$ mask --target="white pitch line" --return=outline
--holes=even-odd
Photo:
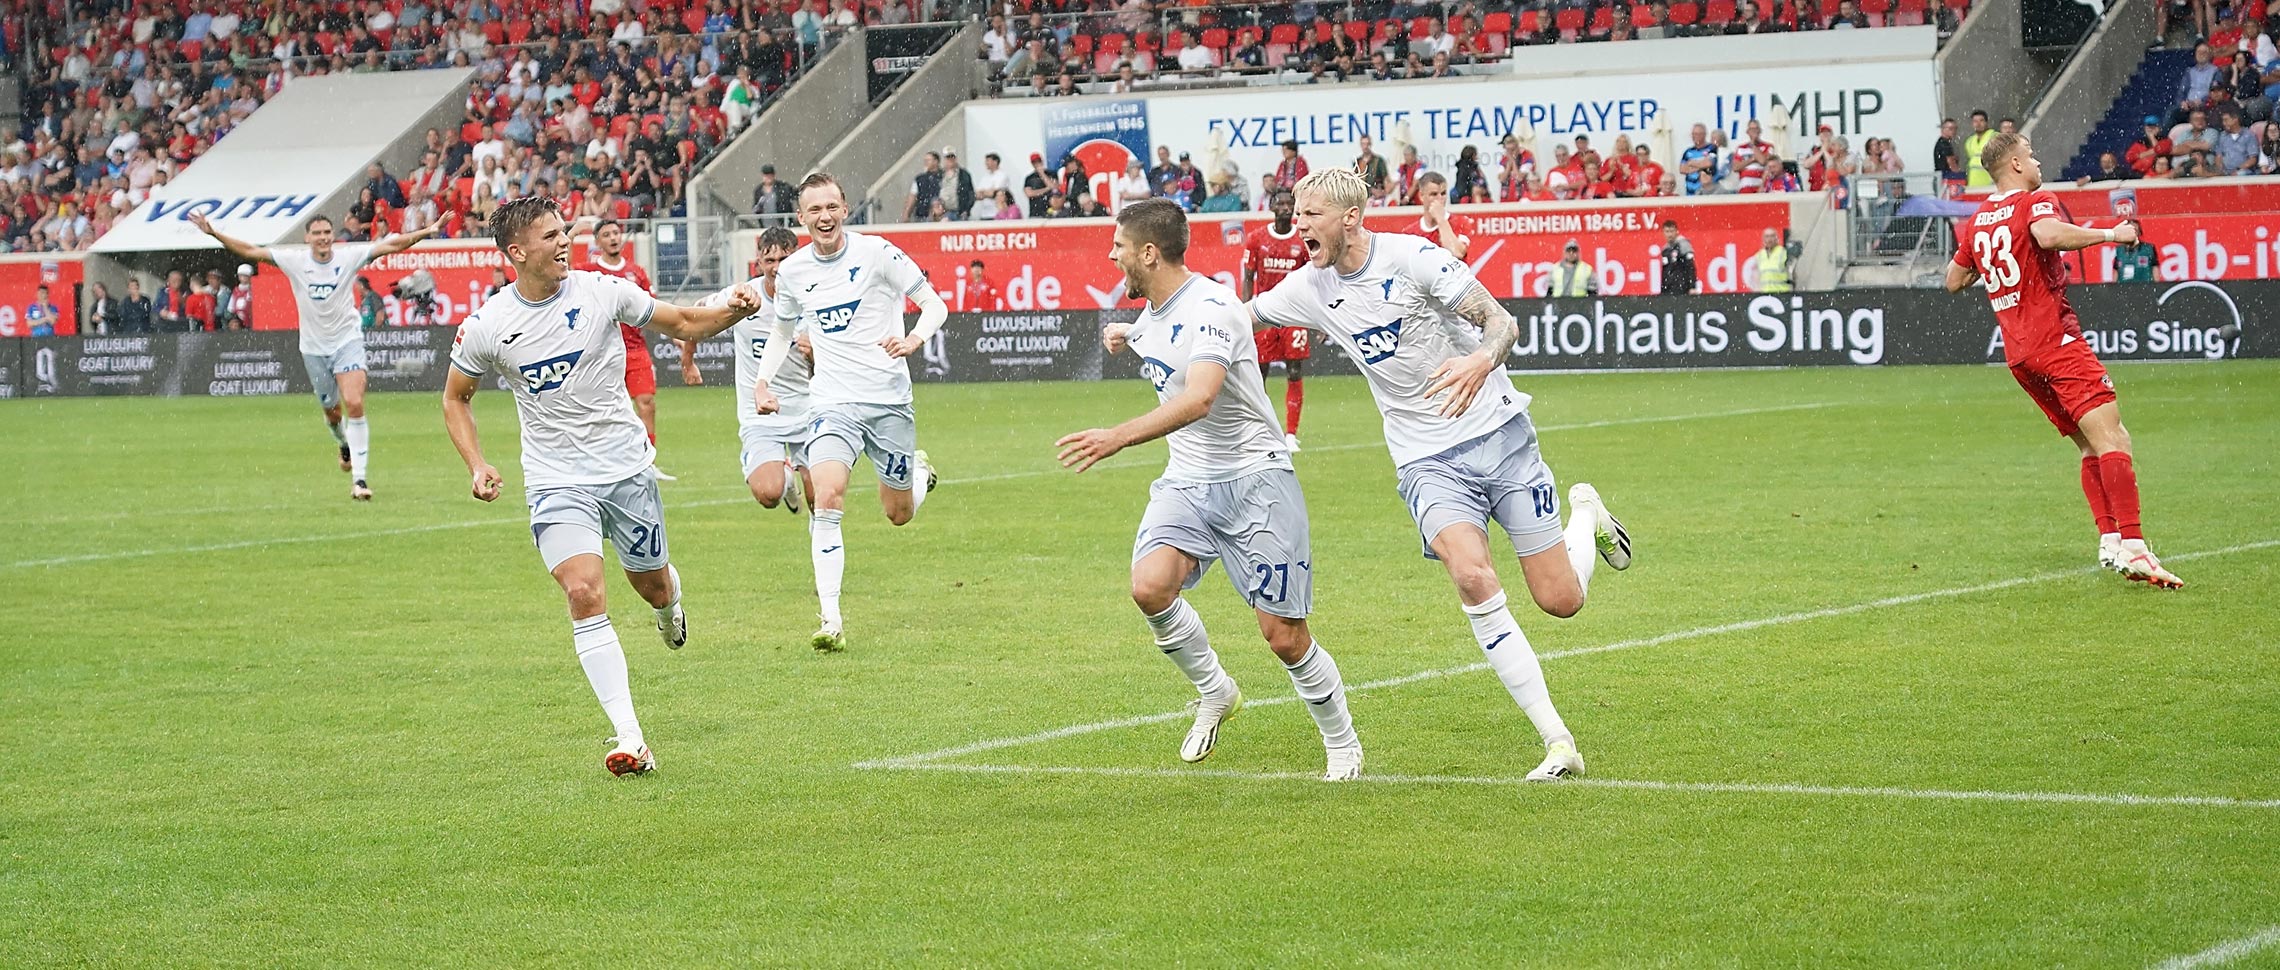
[[[2022,792],[1768,783],[1674,782],[1627,779],[1586,778],[1563,779],[1557,786],[1704,794],[1756,794],[1949,801],[2102,805],[2120,807],[2212,807],[2280,811],[2280,799],[2244,799],[2216,796],[2173,796],[2042,791]],[[1307,772],[1251,772],[1236,770],[1109,767],[944,764],[883,762],[859,766],[867,769],[936,771],[981,774],[1026,774],[1153,778],[1208,778],[1253,781],[1320,781],[1319,774]],[[1506,786],[1533,786],[1523,778],[1485,776],[1364,774],[1360,782],[1387,784]],[[2252,945],[2231,954],[2235,956],[2280,940],[2280,928],[2275,928],[2273,941],[2252,937],[2226,946]]]
[[[0,565],[4,569],[58,566],[169,555],[203,553],[272,546],[384,537],[516,523],[523,519],[496,518],[352,532],[246,540],[225,543],[109,552],[20,560]],[[1539,432],[1576,430],[1634,424],[1661,423],[1811,409],[1835,406],[1836,401],[1678,415],[1639,417],[1540,427]],[[1058,468],[1013,472],[945,480],[944,484],[960,485],[1049,476],[1066,473]],[[747,499],[738,498],[667,503],[667,509],[737,504]],[[1330,451],[1383,447],[1382,441],[1321,446],[1314,450]],[[1132,462],[1104,466],[1109,468],[1144,467],[1153,462]]]
[[[2208,967],[2217,967],[2280,944],[2280,926],[2271,926],[2251,935],[2228,941],[2199,952],[2170,959],[2155,966],[2154,970],[2197,970]]]
[[[2040,573],[1989,582],[1877,599],[1859,603],[1701,627],[1588,647],[1539,653],[1540,661],[1646,647],[1768,627],[1837,617],[1940,599],[1957,597],[2102,572],[2104,567],[2094,566]],[[1044,742],[1108,730],[1145,725],[1187,716],[1184,710],[1061,727],[1030,735],[981,741],[923,753],[858,762],[858,768],[911,767],[977,753]],[[1351,691],[1375,690],[1489,670],[1486,662],[1425,671],[1348,686]],[[2168,557],[2167,562],[2189,561],[2279,546],[2280,539],[2270,539]],[[1296,694],[1281,694],[1244,702],[1251,708],[1296,702]]]

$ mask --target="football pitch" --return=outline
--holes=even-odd
[[[0,402],[0,496],[13,538],[0,560],[1,713],[14,746],[0,794],[0,966],[1637,966],[2280,967],[2280,364],[2114,365],[2136,451],[2149,538],[2188,588],[2163,593],[2098,571],[2074,456],[2000,367],[1521,376],[1559,483],[1592,480],[1638,543],[1632,570],[1600,570],[1582,615],[1558,621],[1529,607],[1501,535],[1498,564],[1591,774],[1556,786],[1518,783],[1542,755],[1533,731],[1481,660],[1440,567],[1423,560],[1360,379],[1310,380],[1299,472],[1313,517],[1317,637],[1338,656],[1368,759],[1363,784],[1323,785],[1321,744],[1241,601],[1217,571],[1190,595],[1251,701],[1204,765],[1177,761],[1191,686],[1157,651],[1127,594],[1129,543],[1164,448],[1144,445],[1078,477],[1054,467],[1054,438],[1137,414],[1153,401],[1144,383],[921,386],[919,432],[945,480],[910,527],[888,526],[860,468],[848,504],[847,653],[818,656],[805,520],[753,504],[739,482],[730,389],[667,390],[659,396],[670,550],[684,577],[691,643],[672,653],[615,570],[609,592],[658,772],[619,781],[600,768],[608,727],[574,657],[561,597],[530,547],[508,393],[477,396],[487,450],[511,484],[495,506],[473,502],[431,394],[372,401],[374,504],[353,504],[309,399],[85,399]]]

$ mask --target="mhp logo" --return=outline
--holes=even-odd
[[[1400,331],[1404,321],[1397,319],[1383,326],[1372,328],[1356,333],[1354,339],[1365,364],[1381,363],[1393,357],[1398,352]]]
[[[840,333],[845,331],[851,323],[860,304],[859,299],[847,303],[815,310],[814,315],[813,327],[823,333]]]
[[[1159,393],[1164,391],[1174,372],[1172,367],[1164,362],[1154,358],[1144,357],[1141,372],[1143,378],[1149,381]]]
[[[519,370],[528,390],[533,396],[542,391],[558,388],[562,385],[582,356],[583,350],[522,366]]]

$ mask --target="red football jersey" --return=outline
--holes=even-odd
[[[2014,191],[1990,196],[1971,219],[1961,224],[1954,265],[1977,269],[2001,329],[2007,363],[2014,365],[2060,345],[2069,336],[2079,340],[2083,336],[2078,319],[2065,294],[2068,272],[2061,253],[2038,246],[2030,230],[2035,221],[2066,218],[2062,205],[2048,189],[2027,192]]]
[[[1246,236],[1244,267],[1253,280],[1252,298],[1271,290],[1287,276],[1308,262],[1309,257],[1304,241],[1294,226],[1287,235],[1277,235],[1271,222],[1251,230]]]
[[[604,264],[599,252],[591,252],[584,265],[577,266],[576,269],[601,273],[618,277],[634,283],[647,293],[654,293],[650,277],[642,267],[631,259],[629,254],[621,252],[620,262],[613,266]]]
[[[1422,217],[1404,229],[1401,233],[1422,237],[1438,245],[1442,244],[1438,225],[1428,229]],[[1448,225],[1458,236],[1468,238],[1473,234],[1475,227],[1472,219],[1455,213],[1448,213],[1447,218]]]

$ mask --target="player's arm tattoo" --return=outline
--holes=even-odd
[[[1517,339],[1517,321],[1489,293],[1481,283],[1475,280],[1470,285],[1466,293],[1453,309],[1457,315],[1483,330],[1483,347],[1495,361],[1505,360]]]

